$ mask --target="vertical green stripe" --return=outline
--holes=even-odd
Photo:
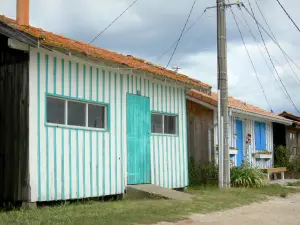
[[[124,187],[124,181],[125,177],[124,170],[124,162],[123,145],[123,119],[122,121],[123,115],[123,77],[124,76],[120,75],[121,83],[120,100],[120,105],[121,103],[120,110],[121,110],[120,115],[121,131],[120,140],[121,138],[121,161],[122,159],[121,168],[121,184],[122,190],[121,188],[121,193],[123,193],[125,188]]]
[[[129,83],[130,83],[129,79],[129,75],[127,75],[127,92],[129,93],[130,92],[129,89]]]
[[[131,93],[134,94],[133,91],[133,83],[134,85],[133,75],[131,75]]]
[[[64,128],[60,129],[62,130],[62,143],[61,141],[62,146],[60,147],[62,147],[61,158],[61,168],[62,166],[61,171],[61,193],[62,191],[61,196],[62,200],[66,199],[65,198],[65,186],[64,179],[65,175],[64,168]]]
[[[77,152],[76,157],[76,161],[77,167],[76,165],[77,171],[77,198],[81,197],[80,196],[80,180],[81,182],[80,176],[80,172],[79,167],[80,169],[79,160],[79,145],[78,147],[79,141],[78,142],[79,138],[78,130],[76,130],[76,154]]]
[[[172,137],[170,137],[170,146],[171,144],[170,151],[170,158],[169,162],[171,163],[170,168],[170,172],[169,176],[171,176],[171,182],[170,187],[173,188],[174,186],[173,182],[174,180],[174,174],[173,172],[174,168],[174,164],[173,155],[174,147],[173,143],[175,139]],[[173,110],[172,112],[171,104],[172,106],[172,102],[171,95],[172,97],[171,90],[171,85],[169,88],[169,112],[175,113],[174,112]]]
[[[182,182],[182,188],[184,185],[185,176],[184,161],[184,126],[183,121],[184,119],[183,104],[182,100],[183,96],[182,89],[180,89],[180,98],[181,114],[182,118],[180,119],[181,123],[181,133],[180,137],[182,141],[181,140],[182,145],[181,148],[182,148],[181,152],[182,152],[181,162],[182,168],[182,176],[183,174],[182,180],[183,184]]]
[[[184,139],[185,141],[185,152],[186,156],[185,165],[185,178],[186,176],[185,182],[185,184],[187,187],[189,183],[188,178],[188,144],[187,137],[188,133],[187,116],[186,111],[187,113],[186,104],[186,92],[184,89],[184,94],[183,98],[184,104],[183,103],[184,107],[184,118],[185,116],[184,121],[185,125],[184,129],[185,135]]]
[[[72,94],[72,61],[69,61],[69,95],[71,98]]]
[[[138,80],[137,82],[138,78],[139,77],[135,76],[135,89],[133,94],[137,94],[138,86],[137,87],[138,84]]]
[[[156,184],[156,166],[157,168],[156,159],[156,151],[154,142],[155,138],[153,137],[152,136],[152,141],[151,145],[152,144],[153,151],[153,155],[154,161],[153,159],[153,163],[152,167],[153,165],[154,174],[152,178],[154,184]],[[150,110],[154,110],[154,83],[152,83],[152,91],[151,95],[152,95],[151,99],[152,105],[152,109]],[[150,98],[150,95],[149,96]]]
[[[105,137],[103,131],[102,133],[102,161],[103,177],[103,196],[105,196],[106,190],[106,175],[105,170],[106,166],[105,163],[106,159],[104,158],[106,158],[105,149]],[[102,74],[102,101],[105,102],[105,92],[106,94],[105,89],[106,86],[105,81],[105,72],[103,69]],[[105,116],[108,117],[108,115]],[[108,124],[107,125],[108,127]]]
[[[92,99],[92,84],[93,70],[92,65],[90,68],[90,79],[89,83],[90,87],[89,93],[90,97],[89,97],[91,101]]]
[[[79,93],[79,81],[78,83],[79,77],[79,65],[80,64],[76,63],[76,96],[78,99]]]
[[[144,79],[144,96],[147,96],[146,89],[146,79]],[[149,86],[148,87],[149,89]],[[149,95],[148,96],[149,98]]]
[[[49,161],[49,142],[48,127],[44,127],[46,128],[46,200],[49,201],[50,199],[50,178]],[[48,93],[48,89],[49,75],[49,56],[47,55],[45,56],[46,66],[46,93]],[[45,111],[45,121],[47,121],[47,108]],[[45,99],[46,101],[46,109],[47,107],[47,98]]]
[[[64,95],[64,59],[62,59],[61,62],[61,74],[62,72],[61,82],[62,88],[61,86],[62,90],[62,95]]]
[[[139,90],[140,88],[140,93],[142,96],[142,81],[140,76],[140,83],[139,86],[140,84]]]
[[[72,181],[73,177],[72,172],[72,132],[70,128],[69,131],[69,193],[70,199],[72,199]],[[72,61],[69,61],[69,97],[73,96],[72,95]]]
[[[54,90],[54,94],[56,94],[56,72],[57,74],[56,67],[56,63],[57,61],[55,56],[54,58],[53,67],[54,65],[53,72],[53,80]]]
[[[86,94],[86,65],[83,65],[83,97],[85,100]]]
[[[58,178],[57,173],[57,156],[56,141],[57,138],[56,133],[56,127],[53,128],[53,133],[54,155],[54,175],[55,191],[55,200],[58,200],[58,189],[57,185],[58,186],[57,182]]]
[[[167,161],[166,166],[166,187],[169,187],[169,175],[170,177],[169,170],[170,166],[169,155],[170,150],[169,141],[169,137],[162,137],[165,138],[166,144],[166,148],[164,149],[165,155]],[[166,85],[164,89],[165,93],[165,108],[166,106],[165,112],[168,112],[168,99],[167,97],[168,89]]]
[[[164,136],[161,136],[162,142],[162,146],[160,155],[161,153],[162,157],[162,172],[161,176],[163,177],[163,187],[165,187],[165,158],[164,160],[165,154],[164,140]],[[161,111],[163,111],[164,105],[163,97],[164,95],[163,85],[161,85],[161,103],[162,101],[161,107]]]
[[[86,197],[86,138],[85,136],[86,132],[84,131],[82,132],[83,136],[83,196]]]
[[[88,132],[90,133],[90,141],[89,139],[90,143],[90,164],[89,162],[90,166],[90,196],[93,196],[93,143],[92,145],[93,141],[92,136],[93,132],[92,131]],[[97,135],[97,132],[96,133]]]
[[[37,130],[38,144],[37,142],[38,152],[38,173],[38,198],[40,202],[42,199],[41,174],[41,152],[40,135],[40,79],[41,81],[40,76],[40,54],[38,51],[37,56],[37,76],[38,74],[37,85],[38,89],[37,98],[38,113]]]
[[[178,153],[178,170],[179,176],[178,183],[178,187],[182,187],[181,182],[182,173],[181,168],[181,148],[180,141],[181,137],[180,128],[180,124],[178,127],[179,131],[178,129],[178,151],[177,149]],[[179,92],[179,88],[177,88],[177,102],[178,118],[178,123],[180,123],[181,119],[179,107],[180,103]]]
[[[109,193],[112,194],[112,164],[113,166],[112,159],[112,132],[110,129],[110,146],[109,155],[110,169],[109,169],[110,191]],[[108,92],[109,98],[109,104],[111,101],[111,72],[109,72],[109,88]]]
[[[97,131],[96,136],[96,172],[97,192],[97,196],[100,196],[100,189],[99,172],[99,168],[100,170],[99,163],[99,135],[100,135]],[[97,67],[96,72],[96,101],[99,102],[99,74],[99,70]]]
[[[62,127],[62,141],[61,164],[61,192],[61,197],[64,201],[65,197],[65,189],[64,176],[65,178],[64,169],[65,171],[64,164],[64,130]],[[62,59],[61,62],[61,70],[62,78],[61,76],[62,88],[62,95],[64,95],[64,59]]]
[[[178,187],[177,186],[177,181],[178,177],[177,170],[177,150],[178,152],[177,143],[177,138],[179,137],[175,137],[174,140],[174,159],[175,157],[174,162],[174,177],[173,182],[174,180],[173,187],[174,188]],[[176,96],[175,93],[175,89],[173,86],[173,112],[176,113],[175,100]],[[178,126],[176,126],[177,128],[178,129]],[[178,130],[176,131],[178,132]],[[177,119],[178,121],[178,118]]]
[[[72,171],[72,132],[70,128],[69,131],[69,195],[71,200],[72,198],[72,178],[73,180]]]
[[[117,98],[117,90],[116,92],[117,86],[116,87],[117,79],[116,75],[118,74],[114,73],[114,101],[115,107],[114,118],[115,132],[114,130],[115,148],[115,177],[116,175],[115,182],[115,193],[117,193],[118,187],[118,156],[117,139],[118,136],[117,131]]]

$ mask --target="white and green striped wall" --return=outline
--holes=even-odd
[[[178,115],[178,135],[151,135],[150,140],[151,168],[151,183],[168,188],[180,188],[188,185],[187,132],[185,89],[183,85],[168,82],[164,82],[152,76],[136,73],[121,73],[117,70],[105,69],[105,67],[98,67],[84,60],[80,61],[74,58],[42,49],[30,48],[29,84],[29,152],[30,202],[84,198],[120,194],[124,192],[127,182],[127,153],[126,128],[126,93],[136,94],[138,89],[143,96],[150,97],[150,106],[152,111],[174,114]],[[108,129],[104,130],[87,129],[64,126],[51,126],[46,123],[46,94],[59,97],[87,102],[106,104],[108,108]]]

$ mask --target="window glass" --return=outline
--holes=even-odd
[[[68,101],[68,125],[79,126],[86,126],[86,117],[85,113],[86,109],[86,105],[87,104],[78,102],[72,101]]]
[[[164,115],[164,133],[167,134],[176,134],[176,120],[177,116],[174,116]]]
[[[152,123],[151,128],[152,133],[163,133],[163,115],[159,114],[152,114],[152,120],[151,118]]]
[[[49,97],[47,97],[47,121],[48,123],[65,124],[65,100],[57,98]]]
[[[88,107],[88,127],[97,128],[105,128],[105,106],[89,104]]]

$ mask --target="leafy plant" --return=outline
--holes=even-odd
[[[250,164],[244,163],[246,164],[242,164],[242,166],[238,167],[233,167],[231,170],[231,185],[234,187],[252,187],[250,188],[266,186],[265,185],[267,184],[267,180],[266,176],[263,172],[262,170],[257,167],[252,167],[248,165]]]
[[[296,172],[300,172],[300,157],[298,156],[296,157],[292,157],[289,162],[288,166],[288,170],[291,171]]]
[[[218,169],[216,166],[214,161],[213,161],[210,163],[201,164],[200,162],[197,162],[197,164],[192,156],[189,161],[189,181],[190,185],[208,184],[208,180],[217,180],[218,178]]]
[[[275,148],[275,167],[289,167],[289,160],[290,156],[288,150],[285,146],[280,145]]]

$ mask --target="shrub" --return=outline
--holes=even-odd
[[[262,171],[262,170],[256,167],[252,167],[244,164],[240,167],[233,167],[231,170],[231,185],[234,187],[252,187],[250,188],[266,186],[267,182],[266,180],[266,176]]]
[[[279,145],[281,146],[276,146],[275,149],[275,167],[288,167],[289,165],[289,160],[290,156],[288,150],[285,146]]]
[[[218,169],[216,166],[214,161],[213,161],[210,163],[201,164],[199,161],[197,164],[192,156],[189,161],[189,184],[192,185],[207,184],[208,182],[208,180],[217,180],[218,178]]]
[[[299,156],[295,157],[297,156],[291,158],[288,166],[288,170],[291,171],[296,172],[300,172],[300,158]]]

